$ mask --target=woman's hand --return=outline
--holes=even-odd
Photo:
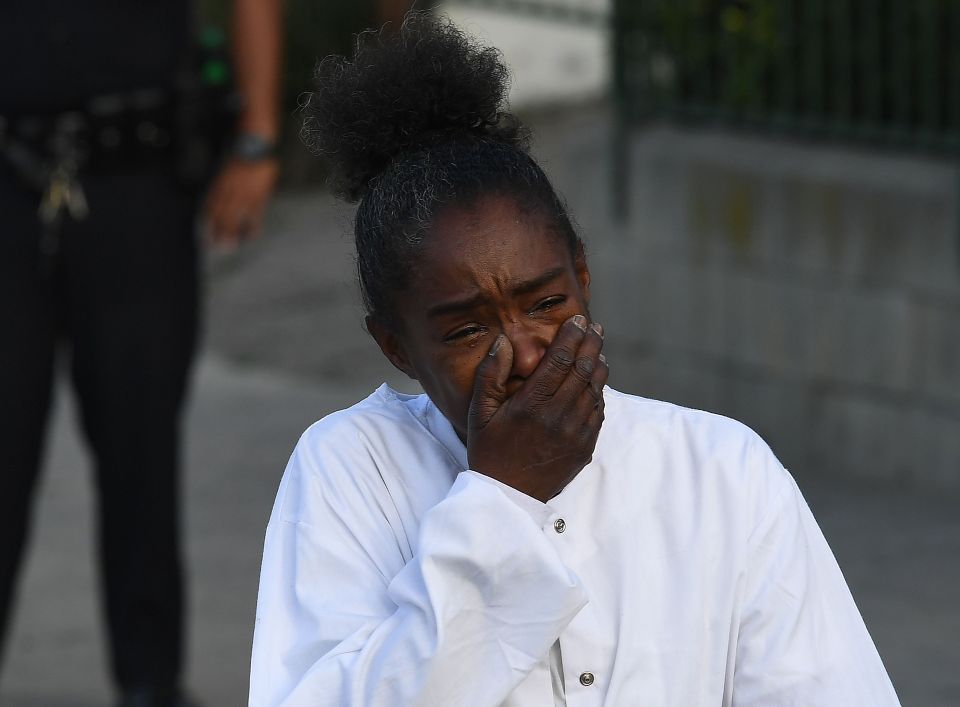
[[[600,351],[603,345],[602,328],[596,324],[588,327],[584,315],[576,315],[564,323],[537,368],[514,395],[507,397],[506,384],[512,367],[513,349],[507,337],[500,335],[477,370],[475,386],[468,419],[467,448],[469,467],[544,502],[558,494],[591,460],[604,415],[602,390],[610,372]]]

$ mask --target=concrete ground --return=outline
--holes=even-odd
[[[185,497],[191,609],[188,685],[205,706],[226,707],[244,704],[262,535],[283,465],[300,432],[314,420],[369,393],[382,379],[410,389],[385,363],[361,327],[350,254],[349,211],[316,193],[285,193],[275,201],[264,239],[238,254],[209,260],[207,346],[200,360],[187,427]],[[905,705],[921,707],[954,707],[960,703],[960,505],[957,498],[889,488],[855,486],[794,470],[835,552]],[[92,707],[109,704],[112,697],[100,624],[94,563],[92,498],[86,457],[76,433],[69,393],[61,390],[53,427],[46,475],[37,504],[33,538],[0,682],[0,704],[4,707]],[[603,170],[588,159],[602,150],[602,131],[590,115],[560,132],[542,131],[540,149],[547,163],[563,150],[572,154],[579,168],[571,171],[554,161],[556,177],[598,250],[604,250],[603,192],[594,178]],[[600,285],[596,293],[599,315],[618,304]]]

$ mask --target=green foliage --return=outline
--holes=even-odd
[[[677,0],[615,0],[617,22],[614,26],[618,85],[622,105],[633,115],[647,116],[658,112],[687,118],[730,120],[820,135],[960,150],[960,2],[954,0]]]
[[[778,48],[781,44],[777,29],[777,10],[780,5],[769,0],[748,0],[744,2],[727,4],[720,13],[721,43],[726,58],[727,70],[720,92],[724,100],[737,109],[751,110],[761,107],[763,95],[762,89],[769,67],[776,65]]]
[[[778,30],[782,19],[779,13],[782,3],[775,0],[661,0],[645,3],[648,9],[643,19],[646,26],[659,31],[650,33],[652,43],[657,47],[651,76],[657,90],[666,95],[684,94],[691,102],[720,104],[731,110],[749,110],[758,106],[761,102],[769,68],[777,63],[783,42]]]

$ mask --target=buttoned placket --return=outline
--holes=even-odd
[[[588,603],[568,626],[560,637],[566,707],[577,707],[600,704],[603,696],[603,690],[599,688],[602,677],[596,665],[591,664],[589,644],[594,642],[586,638],[592,629],[596,630],[595,621],[591,618],[593,607]],[[553,513],[543,527],[544,532],[548,535],[561,558],[568,567],[580,576],[580,569],[577,565],[576,559],[581,549],[578,543],[576,524],[567,513],[558,510]],[[584,638],[578,639],[578,634]]]

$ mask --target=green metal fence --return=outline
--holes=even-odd
[[[960,157],[960,0],[448,0],[460,3],[540,17],[546,20],[609,24],[611,48],[611,99],[615,109],[612,142],[612,193],[617,214],[626,216],[630,169],[627,142],[631,127],[657,118],[692,124],[718,124],[764,133],[912,150],[953,159]]]
[[[960,0],[613,0],[612,37],[612,93],[616,118],[613,143],[613,194],[615,211],[622,220],[627,215],[630,166],[626,143],[630,126],[657,117],[698,124],[714,123],[774,134],[918,151],[955,160],[960,154]]]
[[[449,0],[450,5],[469,5],[556,21],[608,24],[610,28],[613,71],[611,93],[622,119],[631,124],[658,116],[693,122],[709,121],[808,136],[854,140],[955,153],[960,151],[960,0]]]
[[[614,0],[614,91],[624,119],[631,123],[658,115],[693,121],[715,121],[808,136],[854,140],[953,153],[960,151],[960,3],[956,0]]]

